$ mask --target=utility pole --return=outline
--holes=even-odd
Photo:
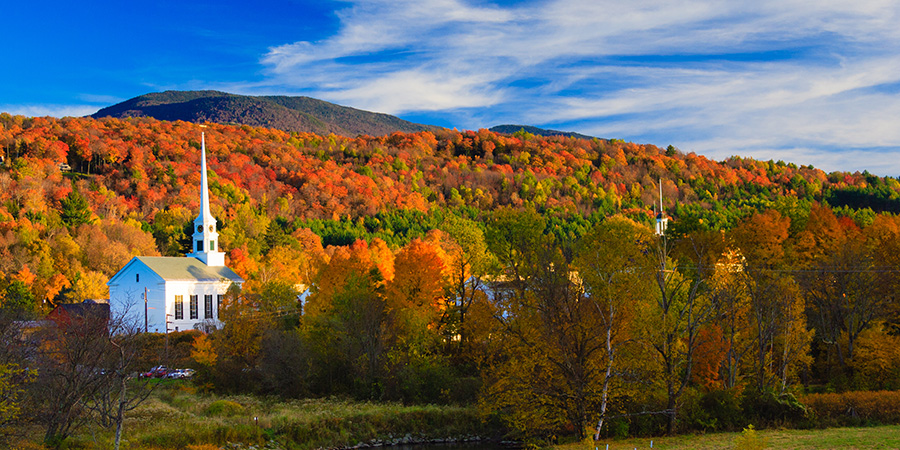
[[[149,332],[148,331],[148,290],[145,286],[144,298],[145,308],[145,333]]]

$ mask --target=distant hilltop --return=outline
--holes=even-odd
[[[355,109],[304,96],[248,96],[208,90],[204,91],[169,91],[145,94],[100,110],[90,117],[99,118],[110,116],[119,118],[134,117],[148,117],[171,121],[179,120],[199,123],[206,122],[260,126],[288,131],[309,132],[324,135],[331,133],[351,137],[362,135],[380,136],[398,131],[404,132],[437,131],[442,127],[413,123],[394,116]]]
[[[91,118],[114,117],[118,118],[139,117],[150,117],[160,120],[174,121],[179,120],[197,123],[207,122],[267,127],[292,132],[309,132],[322,135],[333,134],[350,137],[362,135],[380,136],[396,132],[440,131],[441,127],[410,122],[391,115],[361,110],[303,96],[248,96],[210,90],[198,91],[169,91],[145,94],[99,110]],[[527,125],[504,124],[489,128],[493,132],[511,134],[523,130],[528,133],[540,136],[561,136],[592,140],[595,137],[573,132],[545,129]]]
[[[507,124],[505,125],[498,125],[491,128],[489,130],[497,133],[510,134],[523,130],[528,133],[541,136],[561,136],[578,138],[583,139],[594,139],[595,137],[573,132],[560,131],[556,130],[544,129],[532,126],[522,125],[513,125]]]

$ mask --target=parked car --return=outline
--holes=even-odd
[[[142,378],[162,378],[166,377],[170,370],[164,366],[160,365],[161,366],[156,366],[141,375]]]
[[[193,369],[177,369],[168,373],[167,378],[178,379],[188,379],[193,377],[194,371]]]

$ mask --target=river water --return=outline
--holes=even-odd
[[[494,441],[486,441],[482,442],[446,443],[431,443],[400,445],[396,445],[381,447],[384,450],[514,450],[522,447],[516,445],[512,445]]]

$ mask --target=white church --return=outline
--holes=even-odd
[[[111,308],[114,313],[124,313],[129,322],[136,324],[144,331],[164,333],[197,329],[205,330],[220,326],[219,311],[225,294],[233,283],[239,286],[245,281],[229,268],[225,266],[224,253],[219,251],[216,219],[210,214],[205,149],[205,136],[201,134],[201,202],[199,216],[194,220],[193,251],[184,257],[154,257],[138,256],[133,258],[108,281]]]

